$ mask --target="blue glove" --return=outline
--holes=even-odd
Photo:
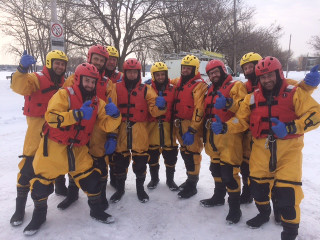
[[[223,125],[219,116],[217,115],[215,115],[216,121],[217,122],[212,122],[211,125],[211,130],[212,130],[214,134],[218,135],[218,134],[222,133],[223,127]]]
[[[218,109],[222,109],[225,108],[226,104],[226,99],[220,91],[217,92],[217,93],[219,97],[215,99],[217,100],[216,101],[214,105],[214,108]]]
[[[166,100],[165,100],[163,96],[162,98],[162,90],[161,92],[160,90],[159,95],[156,99],[155,105],[161,110],[164,110],[166,105]]]
[[[27,73],[28,71],[28,69],[31,65],[36,63],[36,61],[33,56],[27,54],[27,50],[24,50],[23,55],[21,58],[18,68],[17,68],[19,72],[23,73]]]
[[[106,115],[108,115],[114,118],[118,118],[120,114],[120,112],[116,105],[113,103],[111,98],[109,96],[108,102],[109,103],[105,105],[105,109]]]
[[[313,87],[317,87],[319,85],[320,81],[320,75],[318,71],[320,65],[317,65],[313,67],[310,71],[310,73],[308,73],[305,77],[304,81],[305,81],[307,85],[309,85]]]
[[[89,100],[85,102],[79,110],[74,110],[73,112],[75,120],[78,121],[82,119],[89,120],[91,119],[93,111],[93,108],[90,106],[92,102],[90,101],[92,100]]]
[[[188,130],[182,137],[183,143],[184,145],[188,146],[193,144],[194,142],[194,133],[192,133]]]
[[[282,122],[276,118],[270,118],[271,122],[275,123],[276,125],[271,127],[273,132],[280,138],[284,138],[288,133],[287,131],[286,124]]]
[[[115,151],[117,144],[117,139],[116,141],[117,136],[116,134],[112,134],[112,133],[108,135],[107,140],[104,146],[105,150],[105,152],[107,155],[111,154]]]

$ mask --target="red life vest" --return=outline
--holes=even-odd
[[[249,81],[245,82],[246,87],[247,91],[248,94],[253,92],[254,91],[258,88],[258,85],[254,86],[253,86],[251,81],[247,80]]]
[[[146,85],[141,83],[141,80],[137,83],[134,89],[129,93],[126,87],[124,80],[116,82],[117,99],[118,107],[121,113],[123,122],[127,121],[136,122],[146,122],[148,114],[148,106],[147,101],[145,98],[147,91]]]
[[[107,98],[106,100],[106,90],[109,79],[103,74],[102,76],[101,74],[96,85],[96,93],[99,98],[106,102]]]
[[[23,114],[27,116],[34,117],[44,117],[44,115],[47,109],[48,103],[51,98],[58,90],[64,83],[64,75],[61,79],[59,84],[54,84],[51,80],[48,69],[45,66],[41,72],[36,72],[34,73],[37,77],[39,81],[40,89],[28,96],[24,96],[25,100],[23,111]]]
[[[181,76],[177,85],[175,93],[174,108],[174,112],[175,118],[178,118],[186,120],[192,120],[192,118],[194,110],[194,105],[193,90],[199,83],[203,83],[204,82],[199,72],[195,77],[191,79],[186,83],[182,86],[181,85]]]
[[[108,77],[113,83],[115,83],[122,78],[122,74],[123,76],[122,72],[118,72],[116,69],[111,75],[112,76]]]
[[[96,95],[92,100],[92,104],[89,106],[93,107],[93,111],[91,119],[89,120],[82,119],[82,120],[70,126],[54,128],[49,126],[46,122],[43,130],[43,133],[48,136],[48,138],[58,143],[64,144],[64,145],[83,146],[88,143],[95,124],[98,111],[99,104],[99,99]],[[66,89],[69,95],[69,101],[70,105],[68,110],[80,109],[83,104],[82,96],[78,87],[74,86],[72,87],[67,87]]]
[[[285,123],[290,122],[298,118],[295,113],[295,109],[293,103],[293,97],[296,90],[296,87],[286,84],[288,83],[284,80],[278,95],[273,97],[272,101],[270,106],[268,106],[267,101],[264,96],[260,87],[251,94],[250,105],[251,112],[250,119],[250,129],[253,137],[258,138],[263,138],[267,137],[270,131],[270,118],[273,117],[278,118],[281,122]],[[289,139],[302,136],[297,134],[289,134],[283,139]]]
[[[235,114],[227,109],[218,109],[214,108],[214,103],[215,105],[216,100],[219,96],[218,97],[217,91],[220,91],[226,98],[230,98],[230,92],[232,88],[237,81],[232,79],[232,75],[228,75],[228,76],[225,80],[222,85],[219,89],[214,89],[214,84],[210,85],[207,95],[204,101],[205,103],[205,117],[206,119],[210,119],[214,118],[215,114],[219,116],[222,122],[225,122],[232,118]]]
[[[175,87],[171,84],[170,83],[170,79],[169,82],[166,87],[165,89],[166,90],[162,92],[162,96],[163,96],[165,100],[167,105],[167,109],[166,114],[160,116],[156,118],[151,116],[149,112],[148,116],[148,120],[149,122],[153,122],[158,121],[159,118],[165,122],[170,122],[170,121],[172,117],[172,111],[175,94]],[[159,94],[154,81],[153,82],[152,80],[151,85],[157,94]]]

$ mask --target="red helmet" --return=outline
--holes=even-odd
[[[222,61],[218,60],[212,60],[208,62],[206,66],[206,70],[205,68],[207,75],[209,71],[217,67],[221,67],[221,68],[227,76],[227,73],[228,75],[227,70],[224,63]]]
[[[91,64],[92,54],[97,54],[102,56],[106,58],[106,61],[109,57],[109,54],[105,47],[101,45],[97,44],[98,45],[91,46],[89,49],[87,56],[87,62]]]
[[[255,67],[255,73],[257,77],[258,77],[264,74],[272,72],[278,70],[279,74],[281,79],[284,79],[284,76],[281,63],[279,61],[277,58],[270,56],[268,56],[264,58],[260,60],[259,60]]]
[[[80,84],[81,76],[86,76],[98,79],[99,77],[99,72],[97,68],[93,65],[89,63],[83,63],[79,65],[78,65],[75,71],[75,84],[79,86]]]
[[[125,61],[123,64],[123,70],[129,70],[133,69],[137,70],[141,70],[142,68],[141,64],[137,59],[133,58],[130,58],[126,60]]]

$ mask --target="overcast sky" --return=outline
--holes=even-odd
[[[256,8],[256,13],[253,20],[255,21],[258,26],[270,26],[272,23],[279,24],[283,27],[283,35],[280,40],[280,43],[283,50],[287,50],[289,46],[289,36],[292,34],[291,49],[294,53],[294,57],[309,54],[310,57],[314,51],[307,43],[313,35],[320,35],[320,0],[243,0],[243,2],[249,4],[247,5]],[[1,55],[0,60],[0,64],[9,63],[13,64],[18,60],[11,57],[7,54],[5,48],[10,40],[11,39],[1,35],[0,42],[0,51]]]
[[[294,53],[294,57],[297,57],[301,55],[307,55],[311,56],[314,51],[311,46],[307,43],[313,35],[320,35],[320,0],[242,0],[249,5],[256,8],[256,13],[254,17],[255,23],[259,26],[270,26],[270,24],[275,23],[281,25],[284,33],[279,42],[283,50],[287,50],[289,47],[289,39],[291,33],[291,49]]]

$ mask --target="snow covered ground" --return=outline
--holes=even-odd
[[[47,221],[32,239],[110,239],[114,240],[121,239],[128,239],[132,240],[149,239],[157,240],[168,239],[183,240],[200,239],[249,240],[253,239],[266,240],[274,240],[279,239],[282,228],[274,223],[273,218],[260,229],[249,229],[244,222],[256,215],[257,211],[254,204],[241,205],[243,215],[241,221],[235,225],[226,225],[225,220],[228,210],[228,205],[211,208],[204,208],[200,206],[199,201],[212,196],[214,187],[213,181],[209,169],[210,161],[203,151],[203,157],[197,195],[187,200],[178,199],[177,193],[170,191],[165,184],[165,168],[161,158],[160,183],[156,190],[146,190],[150,197],[150,202],[143,204],[138,201],[135,188],[135,178],[131,168],[129,169],[128,178],[126,182],[126,192],[122,200],[115,204],[111,204],[107,212],[113,215],[117,221],[113,224],[107,225],[95,221],[89,217],[89,210],[86,197],[81,191],[79,200],[71,207],[63,212],[55,207],[64,198],[53,194],[49,197]],[[23,97],[13,92],[10,88],[10,81],[4,77],[11,73],[5,72],[0,72],[0,180],[1,184],[0,205],[0,239],[25,239],[22,231],[32,218],[33,204],[30,196],[27,203],[25,221],[22,226],[12,227],[9,222],[15,208],[17,166],[19,161],[18,155],[22,155],[22,149],[26,127],[25,117],[22,115]],[[301,223],[299,233],[299,240],[313,240],[320,239],[320,184],[319,180],[320,172],[319,156],[320,142],[320,128],[305,135],[305,139],[303,171],[303,186],[305,197],[301,205]],[[175,177],[177,184],[181,184],[186,178],[184,164],[182,159],[179,155]],[[305,72],[290,72],[288,77],[298,80],[303,78]],[[320,90],[316,90],[312,95],[320,103]],[[106,191],[109,198],[114,192],[112,187],[108,186]],[[149,174],[146,183],[150,180]]]

